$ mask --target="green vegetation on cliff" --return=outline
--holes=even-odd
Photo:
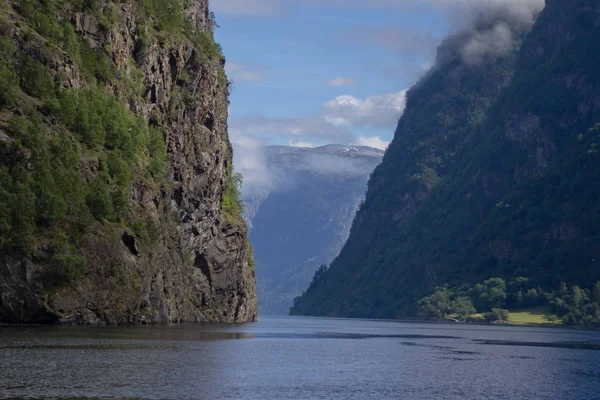
[[[16,52],[14,41],[6,36],[0,40],[0,84],[2,91],[3,120],[6,121],[9,144],[14,141],[18,151],[6,156],[2,168],[8,194],[0,199],[1,219],[0,243],[3,248],[29,249],[38,237],[59,231],[68,232],[70,240],[76,240],[91,223],[92,218],[116,222],[128,219],[127,223],[133,224],[135,216],[127,214],[127,196],[134,178],[160,182],[166,170],[167,161],[163,136],[160,130],[132,113],[126,106],[111,94],[105,84],[115,80],[116,69],[103,49],[92,49],[89,42],[75,34],[73,25],[65,19],[59,21],[57,15],[66,2],[28,0],[19,2],[17,9],[20,15],[8,15],[14,18],[21,18],[35,31],[27,34],[46,38],[45,51],[60,53],[62,49],[79,67],[88,81],[84,88],[66,88],[61,85],[62,75],[53,76],[49,66],[22,52]],[[83,12],[88,8],[98,13],[97,4],[72,1],[70,5]]]
[[[6,132],[16,149],[1,167],[6,195],[0,198],[1,219],[0,242],[4,249],[28,250],[40,237],[65,232],[71,240],[76,240],[90,226],[93,218],[99,221],[124,222],[131,225],[136,217],[127,212],[127,197],[134,179],[160,183],[166,169],[166,157],[164,140],[159,128],[153,127],[130,111],[101,85],[91,85],[89,89],[60,88],[46,67],[39,62],[27,56],[3,61],[9,71],[18,71],[9,92],[14,92],[13,106],[7,105],[3,110],[8,117]]]
[[[231,167],[228,175],[228,179],[221,200],[223,210],[227,218],[231,222],[242,221],[243,206],[241,200],[241,189],[243,178],[241,174],[234,171]]]
[[[167,169],[167,161],[164,139],[161,129],[131,112],[126,105],[112,94],[108,85],[121,85],[115,74],[119,71],[102,48],[93,49],[88,41],[75,33],[76,28],[70,20],[57,18],[65,7],[73,7],[76,11],[89,12],[107,29],[120,17],[115,5],[110,2],[100,11],[98,2],[25,0],[19,2],[16,9],[20,15],[5,13],[2,17],[23,18],[32,38],[41,37],[47,40],[44,50],[59,54],[62,50],[76,63],[85,77],[86,85],[81,88],[65,88],[59,81],[65,77],[52,74],[49,66],[16,49],[14,40],[8,37],[0,37],[0,104],[9,142],[14,142],[19,151],[9,155],[0,168],[4,194],[0,199],[0,248],[28,251],[41,236],[65,232],[59,237],[76,241],[92,222],[92,218],[99,221],[122,222],[132,227],[138,224],[137,217],[128,211],[128,194],[135,179],[151,185],[160,185]],[[145,32],[139,39],[148,41],[148,35],[157,34],[164,40],[181,40],[176,36],[187,31],[199,50],[199,56],[219,60],[223,58],[220,48],[208,32],[197,32],[184,17],[184,1],[175,1],[168,7],[153,0],[142,0],[140,6],[145,20],[152,28],[139,27]],[[226,211],[240,215],[239,209]]]
[[[559,290],[561,283],[587,290],[600,279],[598,224],[600,220],[599,160],[597,155],[600,87],[598,38],[600,21],[597,13],[587,11],[592,1],[578,0],[576,4],[562,0],[549,0],[533,28],[514,53],[499,57],[489,57],[474,65],[455,57],[448,62],[448,49],[442,46],[441,51],[445,55],[431,73],[410,91],[406,110],[382,164],[373,174],[365,203],[355,219],[350,238],[342,252],[323,276],[297,301],[292,314],[390,318],[416,316],[419,312],[418,301],[434,292],[436,287],[461,288],[496,277],[508,282],[524,276],[536,282],[549,294]],[[470,311],[466,296],[462,293],[453,300],[460,309]],[[457,38],[445,44],[461,44]]]
[[[134,323],[143,320],[157,322],[250,319],[256,316],[256,305],[252,305],[253,277],[249,268],[236,266],[248,264],[246,246],[230,245],[222,235],[246,243],[244,223],[233,226],[225,220],[240,214],[234,173],[226,168],[232,161],[226,126],[228,86],[221,47],[213,40],[214,19],[205,0],[163,2],[152,0],[129,1],[103,0],[11,0],[0,2],[0,288],[0,321],[28,322],[65,320],[71,323]],[[213,288],[212,263],[230,263],[236,267],[222,283],[223,288]],[[229,253],[211,257],[201,253],[217,245]],[[238,314],[226,309],[250,301]],[[166,284],[179,286],[175,289],[156,294]],[[192,214],[198,207],[208,211],[204,215]],[[222,193],[232,201],[219,203]],[[240,285],[235,293],[225,286]],[[177,303],[177,311],[166,309]]]

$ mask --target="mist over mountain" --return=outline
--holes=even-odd
[[[243,196],[245,215],[249,228],[249,237],[254,249],[257,274],[259,305],[261,314],[287,314],[294,298],[302,293],[321,264],[329,264],[338,253],[348,236],[352,220],[359,205],[364,196],[369,175],[381,160],[384,151],[368,147],[329,145],[316,148],[306,148],[279,146],[256,147],[253,162],[239,163],[235,165],[244,175]]]

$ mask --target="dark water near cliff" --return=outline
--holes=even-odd
[[[378,321],[297,318],[263,318],[259,323],[237,326],[220,325],[119,328],[44,328],[0,327],[0,398],[54,398],[83,396],[93,398],[197,399],[457,399],[600,399],[600,332],[518,327],[418,324]]]

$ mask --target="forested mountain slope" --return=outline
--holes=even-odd
[[[181,1],[135,0],[122,1],[102,0],[3,0],[0,9],[0,321],[99,324],[159,323],[193,321],[239,322],[257,318],[254,270],[231,164],[231,148],[227,133],[228,83],[223,67],[225,60],[213,37],[214,22],[206,0]]]
[[[543,287],[558,288],[562,282],[590,289],[600,277],[600,240],[598,226],[600,219],[600,195],[598,145],[599,131],[593,127],[600,121],[600,2],[590,0],[548,0],[531,31],[526,36],[527,25],[516,25],[504,15],[496,15],[505,26],[510,26],[515,38],[511,51],[501,53],[487,52],[476,60],[465,57],[465,47],[459,40],[487,29],[485,24],[445,42],[440,49],[437,66],[409,92],[406,112],[400,121],[392,144],[370,181],[366,201],[356,217],[348,242],[329,270],[314,282],[292,310],[293,314],[391,318],[416,315],[418,300],[444,284],[454,287],[469,285],[493,277],[509,280],[525,276]]]

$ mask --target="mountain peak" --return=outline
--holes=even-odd
[[[300,147],[276,145],[266,146],[266,154],[323,154],[354,157],[382,157],[385,151],[367,146],[358,146],[335,144],[329,144],[317,147]]]

